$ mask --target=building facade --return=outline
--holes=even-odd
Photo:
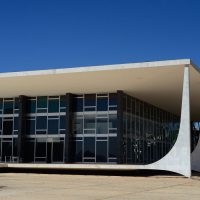
[[[0,81],[5,82],[5,78],[10,80],[10,90],[0,92],[0,163],[28,163],[33,164],[37,163],[72,164],[93,164],[119,167],[123,166],[129,169],[157,169],[173,171],[187,176],[191,176],[192,164],[191,160],[195,160],[195,170],[200,169],[200,163],[196,157],[199,153],[198,146],[200,129],[199,106],[195,107],[194,115],[191,111],[191,100],[196,101],[199,97],[189,95],[189,83],[193,77],[189,76],[189,69],[194,70],[195,81],[200,80],[199,70],[193,66],[190,60],[180,60],[178,61],[167,61],[146,63],[140,64],[129,64],[122,67],[113,66],[90,68],[65,69],[52,74],[51,70],[23,73],[24,72],[1,74]],[[170,77],[166,70],[176,69],[177,76],[173,81],[175,89],[170,86],[160,86],[156,75],[152,79],[155,83],[155,88],[150,87],[151,81],[144,83],[152,75],[149,70],[158,74],[163,70],[162,75]],[[162,93],[168,93],[169,97],[162,103]],[[78,78],[80,84],[73,89],[73,83]],[[180,79],[177,84],[181,84],[178,91],[176,87],[176,79]],[[99,76],[96,83],[91,81],[95,76]],[[57,90],[51,89],[51,85],[62,88]],[[45,79],[52,81],[49,85],[45,83]],[[180,99],[175,109],[173,103]],[[40,81],[41,87],[36,86],[36,81]],[[138,82],[145,85],[140,88]],[[117,75],[122,72],[122,79]],[[57,85],[56,78],[61,79]],[[84,77],[87,82],[82,85]],[[141,75],[134,78],[137,73]],[[131,72],[134,76],[127,75]],[[126,83],[126,78],[131,80]],[[191,81],[190,88],[194,85]],[[34,78],[33,83],[29,79]],[[66,76],[66,81],[62,78]],[[176,95],[180,92],[180,97]],[[84,75],[80,80],[80,76]]]

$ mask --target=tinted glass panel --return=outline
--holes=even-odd
[[[2,159],[5,160],[5,156],[12,156],[12,142],[3,142],[2,145]],[[7,159],[9,159],[8,157]]]
[[[36,128],[39,129],[46,129],[47,127],[47,117],[45,116],[38,116],[36,119]]]
[[[27,112],[30,113],[35,113],[36,111],[36,100],[28,100],[27,103]]]
[[[14,119],[14,130],[18,130],[18,126],[19,122],[18,119],[20,118],[16,117]]]
[[[94,94],[86,94],[85,97],[85,106],[95,106],[96,104],[96,95]]]
[[[27,134],[35,134],[35,120],[27,120],[26,129],[27,127]]]
[[[66,116],[60,116],[60,129],[66,129]]]
[[[46,142],[36,142],[36,157],[45,157],[46,155]]]
[[[52,113],[59,112],[59,100],[57,99],[51,99],[50,101],[49,99],[48,112]]]
[[[117,155],[117,138],[115,137],[110,137],[109,140],[109,157],[116,157]]]
[[[87,115],[86,117],[85,115],[84,124],[84,128],[87,129],[95,129],[95,116],[93,115]]]
[[[33,162],[34,160],[34,142],[25,142],[25,147],[26,151],[23,153],[25,153],[24,157],[25,155],[25,162]]]
[[[115,94],[109,94],[109,105],[113,106],[117,105],[117,95]]]
[[[109,117],[109,128],[117,128],[117,115],[115,114],[110,114]]]
[[[84,140],[84,157],[95,157],[95,138],[91,137],[85,137]]]
[[[4,99],[0,98],[0,109],[3,109],[3,100]]]
[[[48,134],[58,134],[58,120],[56,119],[50,119],[52,120],[48,120]]]
[[[43,96],[39,97],[37,99],[37,108],[47,108],[47,97]]]
[[[74,142],[75,144],[75,162],[82,162],[82,141],[76,141]]]
[[[74,101],[74,112],[82,112],[83,110],[83,98],[75,98]]]
[[[107,142],[105,141],[97,141],[96,146],[96,161],[99,162],[107,162]]]
[[[96,129],[97,127],[96,132],[98,134],[107,134],[108,132],[108,119],[106,118],[97,118],[97,124]]]
[[[66,107],[66,95],[65,97],[64,95],[60,97],[60,107]]]
[[[9,102],[4,102],[4,114],[13,114],[13,101],[7,101]]]
[[[63,162],[63,142],[54,142],[53,145],[53,162]]]
[[[19,109],[19,98],[15,98],[15,104],[14,108],[17,109]]]
[[[83,119],[79,118],[75,118],[74,121],[75,121],[74,124],[74,130],[75,134],[83,134]]]
[[[4,121],[3,124],[3,134],[6,135],[12,135],[13,127],[13,121]]]
[[[98,98],[97,101],[97,111],[107,111],[108,109],[108,98],[106,97],[102,98]]]

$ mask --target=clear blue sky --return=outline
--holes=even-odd
[[[200,0],[0,0],[0,71],[14,71],[44,69],[110,64],[150,61],[172,59],[191,58],[196,64],[200,65]]]

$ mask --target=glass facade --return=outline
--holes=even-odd
[[[147,164],[152,163],[160,159],[167,154],[175,143],[177,138],[178,133],[180,124],[180,118],[177,116],[144,102],[140,100],[124,94],[123,97],[123,128],[122,132],[123,134],[122,141],[123,145],[122,152],[122,162],[130,164]]]
[[[1,98],[0,101],[0,161],[3,162],[16,162],[18,161],[17,156],[17,150],[18,130],[19,110],[19,99],[17,98]]]
[[[116,144],[117,138],[117,98],[116,94],[109,93],[111,94],[87,94],[83,95],[75,96],[74,102],[74,106],[73,129],[74,141],[75,157],[74,162],[81,162],[88,163],[86,162],[101,163],[117,163],[117,148]]]
[[[192,122],[191,125],[191,151],[192,153],[195,148],[198,142],[200,134],[200,122]]]
[[[60,163],[64,162],[64,148],[65,140],[66,124],[65,120],[66,116],[66,96],[39,96],[37,97],[33,97],[27,98],[27,103],[26,126],[26,132],[25,149],[26,149],[24,157],[25,162],[43,162],[52,163],[60,162]]]
[[[71,94],[72,100],[68,101],[67,95],[26,97],[25,100],[25,109],[21,112],[23,106],[19,106],[19,98],[4,98],[0,99],[0,162],[19,162],[19,157],[18,150],[20,142],[19,125],[20,113],[24,113],[25,122],[20,124],[24,126],[23,139],[23,162],[28,163],[66,163],[67,150],[72,156],[70,163],[111,163],[134,164],[147,164],[152,163],[160,159],[168,153],[176,141],[180,124],[180,117],[149,104],[133,97],[129,96],[122,92],[122,108],[119,104],[119,93],[115,93],[91,94],[81,94],[79,95]],[[194,148],[199,138],[200,126],[199,122],[192,122],[192,148]],[[119,127],[119,118],[122,118],[122,126]]]

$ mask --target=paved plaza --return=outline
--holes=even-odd
[[[182,176],[153,175],[155,176],[115,176],[83,175],[50,174],[15,173],[0,173],[0,200],[30,200],[34,199],[39,200],[49,200],[53,199],[62,200],[105,200],[140,199],[151,199],[155,200],[159,199],[166,200],[174,199],[179,200],[195,200],[200,199],[200,176],[194,176],[191,178],[185,178]]]

